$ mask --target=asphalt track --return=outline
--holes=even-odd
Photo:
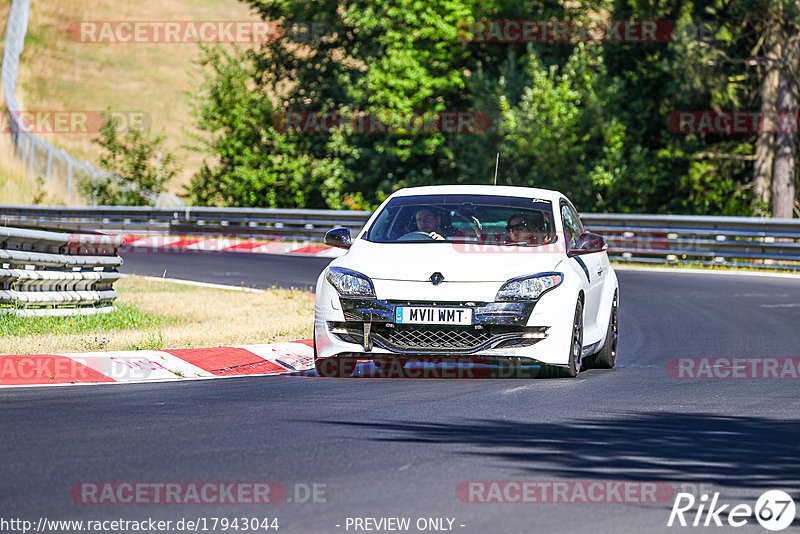
[[[657,481],[700,493],[720,493],[719,503],[752,504],[767,488],[788,490],[800,506],[800,392],[797,380],[679,380],[668,377],[665,363],[674,356],[772,357],[798,355],[800,343],[800,281],[778,278],[634,271],[621,271],[621,338],[618,367],[610,371],[590,370],[573,379],[428,380],[411,378],[383,379],[364,363],[357,379],[321,379],[313,375],[178,382],[0,390],[0,518],[82,520],[278,517],[281,532],[356,532],[346,518],[410,517],[413,533],[417,518],[454,518],[452,531],[463,533],[538,532],[764,532],[751,517],[747,527],[666,527],[673,500],[656,503],[469,503],[460,501],[455,488],[466,481]],[[266,505],[84,505],[71,502],[67,489],[79,481],[151,482],[276,481],[288,488],[291,502]],[[175,257],[149,254],[144,263],[126,260],[125,271],[177,277],[189,272],[202,281],[254,285],[311,285],[327,259],[211,254]],[[316,503],[296,502],[295,486],[324,483],[325,493]],[[800,532],[799,519],[785,532]]]
[[[280,255],[251,254],[245,253],[175,252],[171,253],[139,253],[127,254],[123,256],[124,263],[120,271],[124,273],[193,280],[238,286],[261,288],[280,287],[313,290],[318,275],[332,259],[327,258]]]

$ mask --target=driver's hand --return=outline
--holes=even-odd
[[[445,238],[436,232],[434,231],[433,231],[428,234],[428,235],[435,240],[445,240]]]

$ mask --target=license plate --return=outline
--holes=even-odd
[[[472,324],[472,308],[466,308],[423,307],[409,306],[402,306],[395,309],[395,322],[399,324],[437,324],[460,325],[468,325]]]

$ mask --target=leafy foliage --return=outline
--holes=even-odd
[[[166,182],[180,170],[173,155],[169,153],[158,164],[159,155],[164,138],[161,134],[154,135],[137,128],[131,128],[122,133],[117,118],[106,115],[97,141],[103,150],[100,160],[100,166],[109,173],[81,180],[78,187],[86,197],[101,205],[126,205],[141,206],[154,205]]]
[[[722,0],[662,2],[654,0],[597,0],[579,3],[458,0],[377,0],[288,2],[284,0],[245,0],[265,20],[282,20],[288,29],[299,24],[314,30],[267,43],[257,51],[206,48],[197,98],[198,141],[209,160],[190,184],[190,197],[197,204],[298,207],[370,208],[399,187],[445,183],[492,183],[496,152],[501,154],[499,183],[563,190],[584,211],[751,214],[754,203],[750,188],[755,137],[673,133],[667,127],[667,118],[672,111],[740,108],[757,105],[758,74],[741,63],[721,61],[717,46],[732,57],[743,57],[755,49],[760,32],[748,7]],[[596,43],[500,42],[464,39],[470,20],[594,20],[601,15],[610,20],[672,20],[681,28],[669,42]],[[280,127],[285,112],[375,113],[389,122],[423,112],[474,111],[489,117],[488,128],[468,133],[390,131],[381,133],[336,129],[326,134],[292,131]],[[774,0],[751,0],[756,7]]]
[[[209,205],[300,208],[312,205],[341,206],[340,196],[345,169],[340,158],[349,152],[338,135],[325,140],[325,156],[318,158],[304,150],[295,135],[281,131],[279,116],[266,91],[253,83],[258,74],[251,54],[240,51],[236,54],[219,47],[206,48],[200,64],[204,81],[195,111],[199,128],[207,136],[194,135],[202,145],[202,152],[217,161],[205,162],[188,189],[190,198],[194,203]]]

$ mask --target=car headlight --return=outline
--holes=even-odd
[[[375,297],[375,292],[374,287],[370,279],[366,276],[358,272],[343,268],[337,267],[329,267],[326,278],[334,287],[340,295],[345,296]]]
[[[560,285],[563,280],[563,273],[550,272],[548,273],[541,273],[534,275],[512,279],[505,283],[497,293],[496,300],[501,301],[536,300],[542,295],[548,291]]]

